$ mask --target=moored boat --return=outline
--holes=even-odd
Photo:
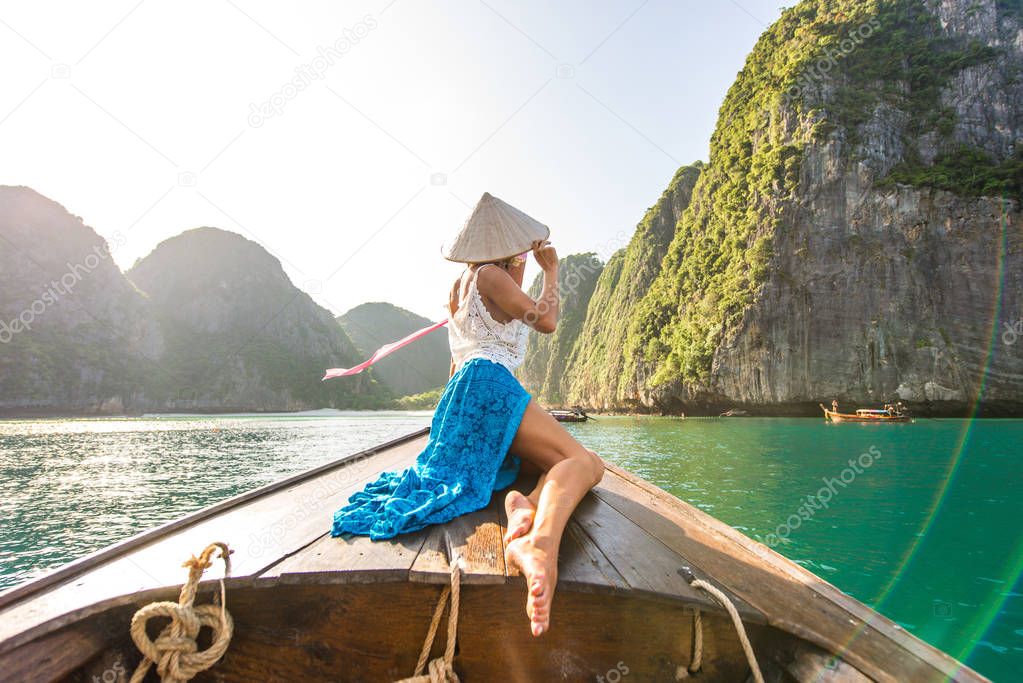
[[[857,409],[855,414],[840,413],[840,412],[827,409],[823,404],[819,404],[824,414],[825,420],[837,423],[846,422],[873,423],[893,423],[912,422],[911,417],[903,412],[875,409]]]
[[[559,422],[585,422],[593,418],[586,414],[582,409],[575,408],[571,410],[553,409],[549,409],[547,412]]]
[[[408,467],[425,444],[427,429],[396,440],[222,502],[98,552],[0,595],[0,681],[81,681],[126,679],[140,658],[128,631],[134,613],[154,601],[174,601],[185,577],[180,563],[216,540],[232,548],[230,576],[222,583],[233,631],[225,656],[193,679],[200,681],[391,681],[413,675],[429,630],[438,633],[425,658],[438,673],[450,666],[463,681],[589,681],[598,680],[677,681],[696,673],[706,681],[744,681],[751,673],[740,635],[726,606],[705,585],[727,597],[767,681],[982,681],[986,679],[772,550],[624,470],[610,464],[602,481],[577,507],[563,541],[551,630],[538,640],[531,636],[524,610],[525,582],[504,560],[501,495],[483,510],[390,541],[332,538],[328,533],[332,512],[382,471]],[[198,586],[198,605],[222,594],[213,570]],[[155,640],[161,623],[139,629]],[[204,614],[216,622],[222,610],[216,605]],[[460,598],[440,616],[448,595]],[[525,490],[532,482],[525,475],[514,485]],[[210,647],[205,628],[198,649]],[[449,624],[457,641],[445,642]]]

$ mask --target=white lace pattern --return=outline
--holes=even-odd
[[[467,361],[473,358],[484,358],[500,364],[512,372],[521,365],[524,359],[529,329],[522,321],[514,319],[506,323],[497,322],[487,309],[477,288],[477,276],[483,265],[473,273],[464,300],[460,301],[458,307],[449,324],[449,341],[453,360],[457,371]]]

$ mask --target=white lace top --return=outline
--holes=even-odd
[[[477,278],[479,270],[492,264],[485,264],[470,275],[470,282],[464,299],[459,301],[457,311],[450,317],[449,330],[449,342],[456,373],[468,359],[484,358],[502,365],[512,373],[524,360],[529,329],[522,321],[514,319],[506,323],[497,322],[487,309],[477,288]]]

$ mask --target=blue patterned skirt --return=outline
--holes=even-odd
[[[488,505],[493,492],[511,486],[518,474],[520,460],[508,452],[531,396],[504,366],[480,358],[468,360],[449,380],[435,411],[427,444],[412,466],[401,473],[385,472],[376,480],[349,498],[349,504],[335,512],[331,535],[353,534],[367,535],[376,541],[415,531],[432,524],[445,523],[458,516],[478,510]]]

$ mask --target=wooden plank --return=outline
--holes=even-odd
[[[411,567],[409,573],[409,580],[414,582],[444,584],[448,583],[450,579],[450,567],[448,561],[446,535],[442,526],[435,526],[428,529],[426,539]]]
[[[31,638],[77,620],[80,616],[114,605],[132,603],[136,598],[169,586],[180,586],[186,575],[180,563],[212,541],[225,541],[232,549],[232,585],[241,585],[246,577],[256,577],[262,570],[319,538],[330,525],[330,513],[346,502],[348,497],[385,469],[399,469],[411,463],[425,444],[425,433],[382,450],[372,450],[353,460],[346,460],[332,468],[316,470],[317,476],[297,479],[285,487],[269,487],[266,494],[247,498],[235,506],[212,516],[197,514],[187,526],[175,525],[171,531],[139,547],[131,547],[119,557],[107,559],[79,574],[71,574],[55,585],[46,585],[39,594],[30,588],[26,597],[0,610],[0,654]],[[207,588],[222,573],[219,563],[208,572]]]
[[[502,497],[495,494],[487,508],[459,517],[444,525],[449,558],[458,558],[462,563],[463,581],[467,583],[504,583],[506,573],[502,532],[498,510],[502,503]]]
[[[310,545],[280,562],[261,574],[261,578],[279,577],[280,582],[290,583],[323,582],[328,574],[330,583],[339,583],[357,581],[371,581],[380,582],[406,579],[408,571],[425,541],[426,530],[387,540],[373,541],[365,536],[356,536],[349,538],[336,538],[326,534]]]
[[[616,466],[608,464],[604,479],[594,493],[674,551],[691,559],[694,564],[766,615],[769,624],[817,645],[829,652],[841,653],[843,658],[865,674],[879,681],[929,680],[986,681],[983,677],[899,628],[887,619],[784,557],[744,536],[727,525]]]
[[[503,533],[498,511],[503,502],[503,496],[495,495],[487,507],[459,517],[444,525],[431,528],[419,553],[409,572],[409,579],[416,582],[435,583],[446,583],[450,581],[450,561],[458,557],[462,564],[462,584],[502,584],[506,577],[502,537]]]
[[[629,590],[629,584],[587,534],[576,520],[571,519],[566,527],[559,553],[558,568],[558,586],[590,592],[623,592]]]
[[[705,611],[723,613],[724,609],[712,598],[702,591],[693,588],[678,572],[682,566],[693,567],[690,562],[647,533],[644,529],[596,496],[587,494],[576,510],[575,518],[582,529],[634,591],[655,597],[681,601]],[[757,623],[765,623],[764,615],[737,596],[722,587],[733,601],[742,618]]]

